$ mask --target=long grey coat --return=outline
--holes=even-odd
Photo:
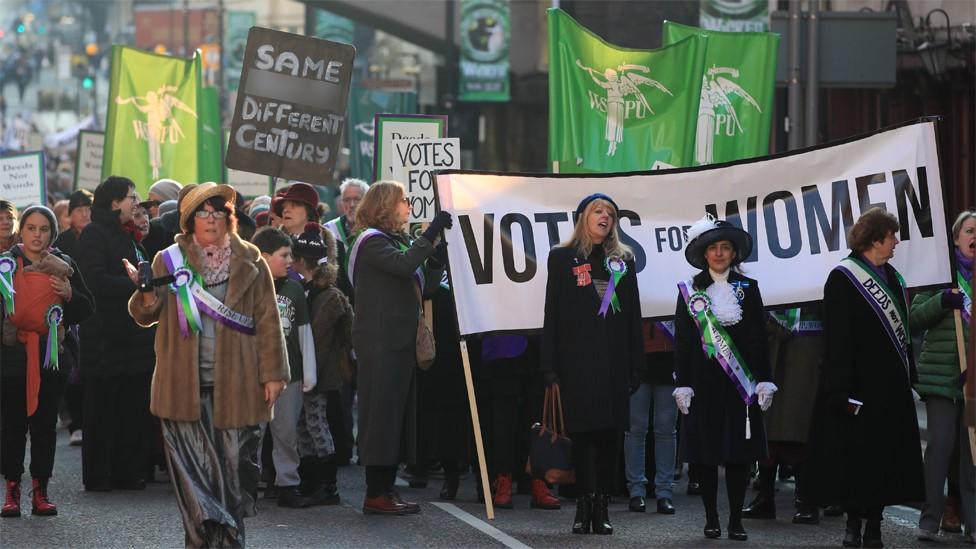
[[[420,309],[413,274],[435,250],[432,243],[422,236],[403,253],[391,235],[387,238],[376,236],[364,242],[358,252],[354,275],[355,299],[355,317],[353,327],[353,345],[358,359],[358,446],[361,463],[366,466],[391,466],[400,462],[401,436],[403,432],[407,459],[415,454],[416,430],[416,335]],[[442,269],[424,268],[427,290],[435,289],[442,276]]]

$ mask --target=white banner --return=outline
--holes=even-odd
[[[11,202],[17,208],[22,209],[30,205],[39,204],[46,205],[44,152],[30,152],[28,153],[19,153],[0,157],[0,197]]]
[[[621,237],[635,250],[643,317],[673,317],[678,293],[676,283],[697,273],[684,259],[684,229],[709,211],[750,231],[756,244],[752,255],[741,265],[745,275],[758,280],[766,307],[819,300],[829,271],[848,253],[846,232],[863,211],[878,205],[898,216],[901,227],[893,264],[912,287],[950,283],[952,274],[934,122],[921,122],[822,148],[727,165],[634,175],[552,176],[496,175],[457,172],[438,175],[439,207],[456,215],[453,229],[447,231],[451,275],[461,335],[506,330],[529,330],[542,328],[548,249],[571,236],[574,210],[582,198],[596,191],[611,195],[622,210]]]

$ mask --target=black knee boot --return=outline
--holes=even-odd
[[[573,534],[589,534],[591,525],[594,503],[594,498],[593,494],[582,494],[577,497],[576,502],[576,513],[572,529]]]
[[[848,515],[845,536],[842,545],[846,547],[856,548],[861,547],[862,542],[861,529],[861,520],[859,514],[848,511]]]
[[[334,460],[334,456],[327,458],[313,458],[313,462],[311,468],[315,471],[314,476],[317,484],[315,488],[309,495],[309,500],[311,505],[335,505],[339,504],[340,500],[336,482],[337,467]]]

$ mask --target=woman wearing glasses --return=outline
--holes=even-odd
[[[175,244],[157,254],[152,264],[153,278],[172,276],[172,284],[154,288],[141,285],[128,301],[128,311],[141,326],[156,326],[156,359],[152,390],[151,411],[162,420],[164,446],[170,466],[169,472],[184,526],[186,547],[245,546],[244,517],[255,515],[255,496],[259,475],[257,456],[261,423],[269,422],[273,405],[290,378],[271,273],[258,248],[238,237],[232,186],[203,183],[188,190],[180,204],[180,228]],[[131,285],[139,281],[135,266],[126,265]]]
[[[394,486],[396,467],[400,460],[401,433],[405,439],[407,463],[416,463],[416,341],[422,293],[435,290],[440,282],[446,257],[446,244],[441,243],[441,231],[452,226],[450,213],[440,211],[420,237],[412,242],[404,231],[410,214],[410,206],[402,184],[391,181],[380,181],[370,186],[358,208],[357,226],[362,228],[351,244],[348,273],[356,293],[353,345],[358,359],[358,448],[360,460],[365,467],[367,489],[363,509],[364,513],[398,515],[419,513],[419,504],[402,501]]]
[[[124,177],[106,178],[95,190],[90,223],[82,233],[77,247],[79,267],[94,297],[95,313],[81,326],[81,343],[85,357],[81,367],[85,387],[82,461],[84,489],[91,491],[128,490],[143,489],[149,464],[151,417],[149,413],[149,391],[154,364],[153,331],[140,328],[127,313],[126,302],[136,287],[126,274],[123,259],[135,264],[147,258],[145,250],[126,226],[131,226],[138,199],[134,182]]]

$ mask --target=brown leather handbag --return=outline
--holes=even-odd
[[[416,294],[420,303],[420,316],[418,320],[418,325],[416,339],[416,360],[418,368],[424,371],[429,370],[435,360],[436,352],[434,338],[432,331],[425,321],[423,299],[422,295],[419,288],[415,286]]]
[[[566,436],[559,384],[553,384],[546,388],[542,424],[537,423],[533,425],[529,457],[526,467],[526,472],[551,484],[574,484],[576,480],[574,467],[572,461],[572,441]]]

